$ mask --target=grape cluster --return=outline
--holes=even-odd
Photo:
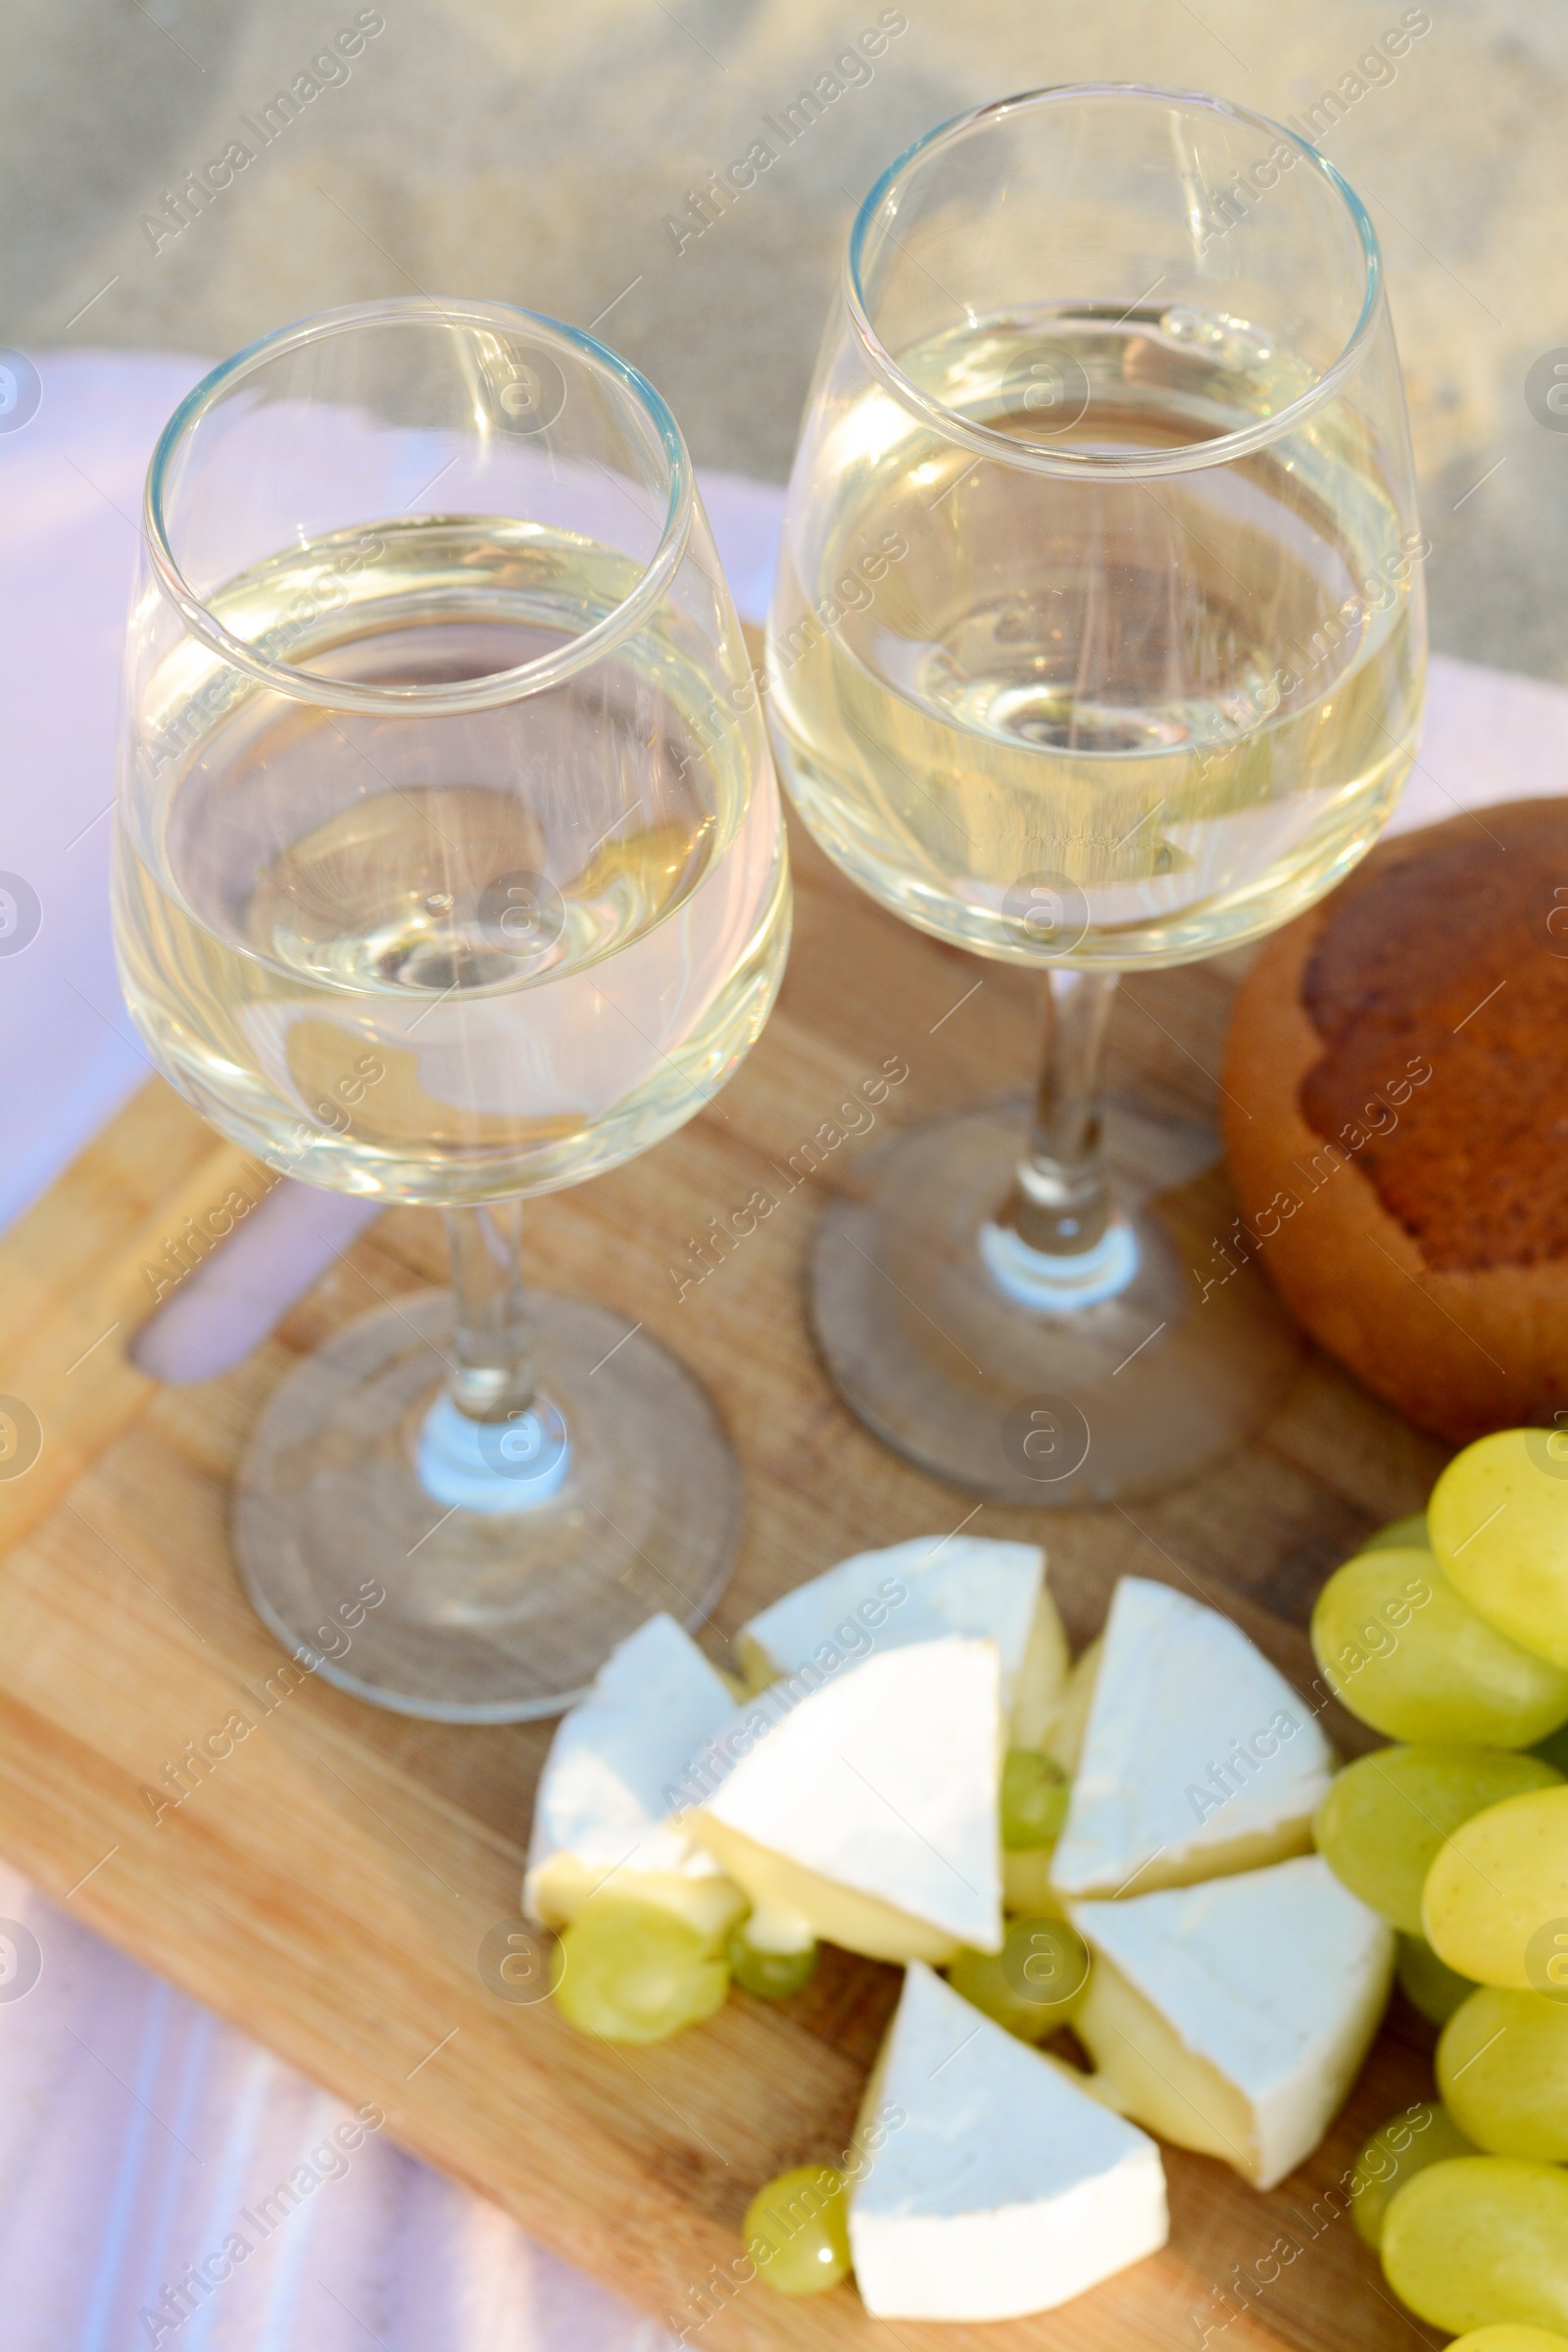
[[[1423,2320],[1463,2334],[1452,2352],[1568,2352],[1568,1464],[1550,1432],[1509,1430],[1461,1451],[1440,1478],[1426,1512],[1386,1528],[1327,1582],[1313,1614],[1312,1644],[1325,1680],[1348,1709],[1391,1740],[1339,1773],[1314,1825],[1319,1848],[1342,1882],[1400,1933],[1399,1983],[1416,2008],[1442,2029],[1434,2061],[1441,2100],[1414,2130],[1402,2116],[1376,2133],[1358,2161],[1356,2222],[1395,2290]]]

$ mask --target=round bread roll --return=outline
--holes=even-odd
[[[1419,1425],[1459,1446],[1494,1428],[1568,1421],[1568,800],[1530,800],[1488,808],[1381,845],[1340,889],[1268,941],[1238,996],[1227,1051],[1225,1124],[1229,1160],[1244,1218],[1235,1244],[1264,1264],[1290,1307],[1321,1345]]]

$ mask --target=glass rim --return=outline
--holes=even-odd
[[[874,374],[899,401],[936,426],[946,438],[1020,470],[1063,479],[1095,475],[1131,479],[1200,470],[1233,462],[1283,437],[1335,397],[1357,368],[1382,307],[1382,259],[1376,231],[1363,203],[1344,174],[1311,144],[1270,117],[1206,92],[1132,82],[1086,82],[1046,85],[967,110],[921,135],[888,166],[859,204],[844,255],[846,303],[853,328]],[[978,124],[1022,111],[1096,97],[1181,104],[1244,123],[1288,144],[1317,171],[1343,205],[1357,235],[1366,271],[1360,314],[1339,354],[1308,390],[1266,418],[1231,432],[1162,451],[1119,455],[1048,449],[1016,439],[964,416],[930,395],[901,368],[872,326],[862,285],[862,265],[869,236],[904,182],[935,149],[956,142]]]
[[[549,688],[605,657],[638,628],[662,599],[686,552],[695,505],[691,460],[673,413],[648,379],[610,347],[584,330],[519,307],[496,302],[422,296],[391,296],[322,312],[267,333],[212,368],[174,409],[158,438],[146,476],[143,504],[144,537],[155,578],[193,635],[229,665],[294,700],[334,709],[397,715],[444,715],[494,708]],[[280,354],[368,326],[423,318],[439,324],[468,324],[538,335],[558,342],[613,380],[652,425],[670,466],[670,486],[660,541],[631,592],[582,634],[525,663],[466,680],[394,686],[331,679],[272,659],[226,629],[184,577],[170,541],[164,502],[174,458],[226,391]],[[388,518],[367,515],[365,528]]]

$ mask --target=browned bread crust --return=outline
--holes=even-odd
[[[1509,803],[1383,844],[1342,887],[1268,942],[1238,997],[1227,1052],[1225,1136],[1247,1236],[1295,1313],[1323,1347],[1418,1424],[1458,1445],[1492,1428],[1549,1422],[1568,1401],[1568,800]]]

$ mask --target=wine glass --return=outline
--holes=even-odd
[[[1048,1042],[1035,1101],[983,1104],[929,1121],[883,1146],[820,1225],[813,1270],[814,1329],[839,1390],[869,1426],[917,1462],[974,1493],[1004,1501],[1075,1504],[1154,1492],[1229,1449],[1277,1403],[1299,1347],[1266,1287],[1214,1230],[1181,1229],[1177,1198],[1216,1147],[1144,1112],[1102,1127],[1098,1061],[1116,979],[1241,946],[1309,905],[1355,864],[1383,825],[1414,757],[1426,666],[1421,554],[1401,385],[1371,221],[1334,167],[1279,123],[1208,96],[1131,85],[1034,91],[961,116],[912,146],[876,183],[857,216],[793,472],[768,639],[769,718],[787,787],[818,843],[874,899],[932,936],[1045,976]],[[956,1021],[984,1022],[979,981]]]
[[[358,1695],[407,1713],[475,1723],[550,1714],[583,1690],[612,1646],[658,1608],[694,1623],[725,1578],[739,1529],[740,1471],[707,1393],[641,1326],[589,1302],[522,1291],[517,1245],[522,1198],[583,1182],[656,1144],[709,1102],[758,1037],[777,990],[788,944],[790,898],[780,808],[750,664],[674,418],[655,390],[612,351],[578,330],[500,304],[407,298],[335,311],[267,337],[211,372],[170,419],[147,477],[144,554],[129,623],[115,884],[117,952],[132,1015],[166,1077],[220,1130],[271,1166],[328,1189],[446,1209],[454,1288],[387,1300],[301,1364],[266,1406],[235,1484],[232,1544],[256,1609],[295,1655]],[[215,1234],[249,1205],[244,1193],[213,1206]]]

